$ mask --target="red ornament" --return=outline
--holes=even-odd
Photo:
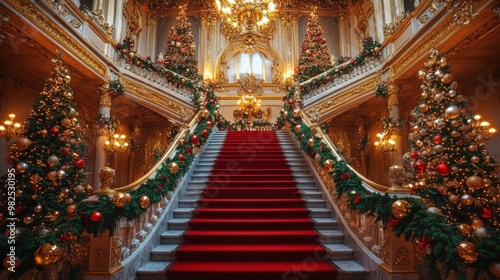
[[[199,145],[199,139],[196,135],[192,135],[190,139],[193,144],[195,145]]]
[[[207,121],[207,128],[210,129],[212,128],[212,122],[211,121]]]
[[[163,184],[159,183],[158,182],[157,187],[158,191],[161,191],[163,188]]]
[[[203,138],[207,138],[209,134],[208,129],[207,131],[206,129],[202,131],[202,136]]]
[[[62,154],[65,155],[69,155],[70,153],[70,149],[66,147],[62,148]]]
[[[348,180],[350,178],[350,174],[346,173],[342,173],[344,174],[341,174],[341,176],[344,180]]]
[[[79,169],[83,168],[85,165],[85,159],[83,158],[79,159],[78,159],[74,161],[74,166]]]
[[[442,136],[438,135],[437,135],[433,138],[433,142],[436,144],[441,144],[443,140]]]
[[[182,162],[183,163],[185,159],[184,155],[183,154],[179,154],[178,157],[181,163]]]
[[[397,226],[400,224],[400,220],[399,219],[389,218],[387,222],[387,225],[392,227]]]
[[[311,157],[315,157],[317,153],[316,152],[314,149],[311,153]]]
[[[410,158],[415,159],[417,159],[419,156],[418,152],[414,151],[413,150],[410,154]]]
[[[493,209],[489,207],[483,207],[481,212],[480,216],[485,219],[491,219],[489,218],[493,217]]]
[[[414,167],[415,172],[419,173],[423,173],[426,169],[426,163],[422,161],[418,161],[413,164],[413,169]]]
[[[186,153],[192,153],[192,148],[190,147],[186,147],[185,152]]]
[[[33,188],[32,186],[34,193],[35,191],[35,193],[39,191],[40,189],[39,185],[33,185]]]
[[[357,195],[354,197],[354,202],[359,203],[360,203],[362,199],[361,196]]]
[[[451,173],[451,169],[449,165],[445,163],[441,163],[436,166],[436,171],[439,175],[443,176],[447,176]]]
[[[54,136],[57,136],[59,133],[59,129],[56,125],[54,128],[53,126],[50,130],[50,134]]]
[[[164,175],[163,174],[162,179],[165,183],[166,182],[168,181],[168,178]]]
[[[90,220],[93,222],[99,222],[101,220],[102,216],[102,214],[100,212],[96,211],[97,212],[93,212],[90,216]]]
[[[215,105],[216,103],[215,99],[212,99],[211,102],[212,105]]]
[[[53,188],[58,188],[59,186],[60,185],[56,182],[53,182],[52,185]]]

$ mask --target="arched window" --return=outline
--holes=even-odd
[[[271,82],[272,78],[272,63],[260,53],[238,53],[232,58],[226,75],[230,83],[232,83],[239,79],[241,80],[245,78],[247,74],[252,73],[257,79],[261,79],[265,82]]]

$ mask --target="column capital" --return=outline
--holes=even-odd
[[[104,84],[100,86],[98,92],[100,97],[99,100],[99,105],[101,106],[110,107],[111,105],[112,97],[111,93],[112,89],[110,89],[109,79]]]
[[[399,96],[401,91],[401,87],[400,86],[393,83],[394,82],[390,82],[387,84],[388,96],[388,106],[389,108],[396,107],[399,105]]]

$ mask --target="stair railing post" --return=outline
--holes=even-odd
[[[413,245],[411,242],[405,240],[404,236],[396,237],[391,227],[386,227],[383,231],[381,252],[384,263],[380,264],[380,267],[392,275],[404,275],[405,279],[411,280],[412,279],[419,280],[419,276],[415,268],[416,262]]]

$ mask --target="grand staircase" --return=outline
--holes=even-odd
[[[367,274],[364,268],[352,260],[354,251],[343,243],[343,233],[337,230],[337,222],[326,204],[323,193],[314,179],[307,163],[287,133],[266,131],[240,132],[228,132],[216,131],[196,164],[186,189],[181,194],[177,207],[168,223],[168,229],[161,236],[161,244],[151,251],[151,260],[138,270],[139,279],[203,280],[218,279],[258,280],[275,279],[365,279]]]

